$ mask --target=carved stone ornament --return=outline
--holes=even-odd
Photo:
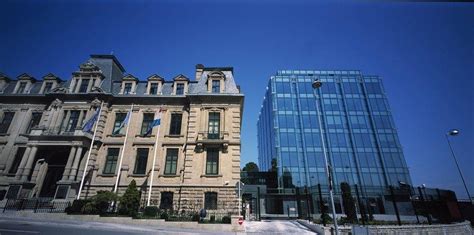
[[[96,98],[91,102],[91,106],[94,107],[99,107],[100,106],[102,102],[97,98]]]
[[[53,108],[61,107],[63,103],[61,100],[57,99],[56,99],[51,103],[50,107]]]
[[[104,90],[102,88],[95,86],[93,87],[92,87],[90,92],[88,93],[104,93]]]
[[[68,93],[68,88],[62,87],[57,87],[53,89],[49,92],[51,93],[60,94],[64,94]]]

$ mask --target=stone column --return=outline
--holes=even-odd
[[[73,92],[74,93],[78,93],[79,90],[81,85],[82,85],[82,78],[80,79],[78,79],[77,82],[75,89]]]
[[[84,156],[80,162],[77,176],[76,176],[75,180],[78,181],[82,180],[82,177],[84,173],[84,169],[89,151],[86,151],[84,155]]]
[[[82,154],[82,147],[78,147],[77,150],[73,165],[71,169],[71,171],[69,175],[69,180],[74,180],[79,166],[79,162]]]
[[[69,154],[67,163],[65,167],[64,174],[63,172],[62,180],[66,180],[68,179],[71,168],[74,158],[76,151],[76,147],[74,146],[72,146]]]
[[[37,146],[33,146],[31,149],[24,171],[23,171],[21,180],[26,181],[32,169],[32,166],[34,162],[36,153],[38,148]]]
[[[62,121],[63,126],[58,127],[60,128],[59,134],[60,133],[63,131],[66,132],[68,125],[69,120],[70,118],[71,112],[69,109],[66,113],[66,118],[65,116],[64,121]]]
[[[20,179],[24,168],[28,159],[29,153],[30,155],[31,147],[28,146],[24,153],[21,161],[16,173],[16,179]]]

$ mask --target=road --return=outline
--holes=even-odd
[[[73,235],[85,234],[90,235],[142,234],[184,234],[182,235],[191,234],[236,234],[236,233],[217,231],[202,231],[191,229],[184,229],[178,228],[143,226],[129,225],[110,223],[76,221],[62,220],[49,220],[33,218],[15,217],[0,217],[0,235],[32,234]],[[246,234],[314,234],[309,230],[295,221],[278,220],[266,221],[259,222],[255,221],[245,221],[243,226],[246,226]]]

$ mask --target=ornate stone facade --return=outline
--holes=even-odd
[[[76,197],[86,164],[86,159],[90,155],[81,198],[91,197],[99,190],[114,190],[119,171],[118,193],[122,194],[131,181],[135,180],[141,191],[144,203],[148,195],[153,159],[156,151],[156,157],[151,204],[178,210],[194,210],[205,207],[212,209],[237,213],[237,196],[234,189],[236,183],[240,178],[240,134],[244,97],[235,83],[231,67],[208,68],[201,65],[196,65],[196,77],[193,82],[181,73],[170,82],[155,74],[142,81],[126,72],[114,55],[91,55],[90,59],[72,74],[72,79],[65,81],[49,73],[40,81],[27,74],[21,74],[16,81],[0,73],[0,199],[12,198],[49,197],[55,200],[71,200]],[[95,140],[90,149],[94,131],[84,131],[83,126],[101,107]],[[151,122],[161,114],[161,125],[149,131]],[[130,110],[129,126],[121,124]],[[120,159],[123,155],[123,161],[119,172]]]

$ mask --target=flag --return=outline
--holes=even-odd
[[[153,120],[153,121],[148,128],[148,129],[145,134],[146,137],[148,135],[151,134],[152,130],[155,126],[159,126],[161,122],[161,113],[163,109],[161,108],[160,108],[157,119]]]
[[[128,124],[128,121],[130,117],[130,112],[128,112],[126,116],[120,125],[118,129],[117,127],[117,130],[112,134],[116,135],[119,134],[122,128],[127,124]]]
[[[94,125],[94,124],[98,118],[100,109],[97,109],[97,110],[93,115],[84,125],[82,129],[85,132],[90,132],[92,129]]]

